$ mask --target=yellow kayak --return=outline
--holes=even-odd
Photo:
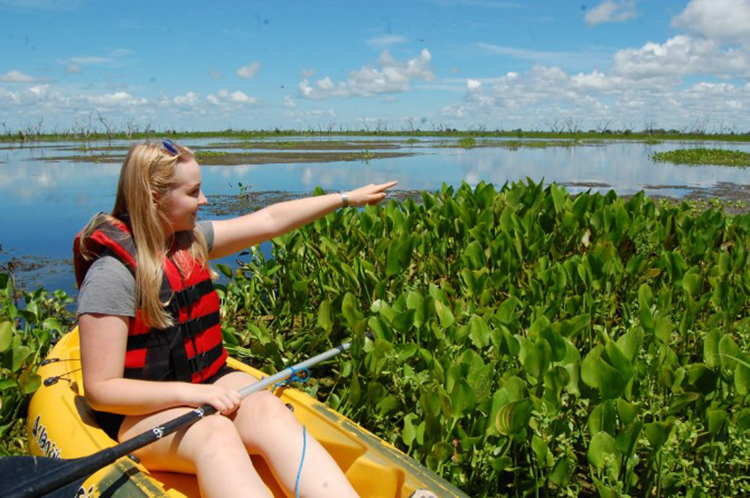
[[[276,394],[286,403],[291,405],[297,418],[334,458],[362,497],[387,498],[407,498],[411,496],[468,497],[462,492],[394,447],[303,392],[289,388],[276,389]],[[117,444],[98,427],[84,397],[79,357],[79,337],[77,328],[60,340],[50,353],[47,363],[38,369],[43,383],[30,402],[28,418],[29,443],[33,455],[67,459],[83,457]],[[200,497],[194,475],[149,471],[133,458],[124,457],[113,464],[98,471],[86,480],[76,496],[151,497]],[[253,457],[253,463],[276,498],[285,496],[262,458]],[[230,357],[228,364],[260,379],[265,374]]]

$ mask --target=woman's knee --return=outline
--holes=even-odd
[[[234,422],[246,443],[250,443],[257,438],[265,438],[281,431],[287,431],[299,424],[289,408],[278,398],[269,391],[265,391],[253,395],[245,400],[237,413]]]
[[[209,457],[214,454],[224,452],[229,448],[233,446],[242,445],[242,439],[233,421],[226,417],[221,415],[211,415],[193,424],[186,432],[182,439],[181,445],[181,453],[193,461],[201,457]]]

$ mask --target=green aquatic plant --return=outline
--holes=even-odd
[[[675,164],[698,165],[714,165],[744,167],[750,166],[750,153],[736,150],[701,148],[694,148],[692,149],[682,149],[655,153],[651,155],[652,160],[659,162],[667,162]]]
[[[573,197],[556,185],[546,187],[529,181],[496,188],[484,183],[422,194],[421,204],[410,200],[360,210],[342,210],[273,241],[271,258],[254,249],[237,270],[223,269],[232,278],[220,288],[227,341],[250,352],[269,371],[354,334],[353,355],[330,364],[309,387],[309,391],[419,460],[473,496],[532,496],[540,494],[622,496],[717,496],[749,494],[750,431],[750,318],[745,317],[750,293],[750,216],[728,216],[713,208],[695,214],[688,205],[656,204],[641,193],[625,201],[614,194],[586,193]]]
[[[35,372],[58,336],[70,329],[73,319],[67,308],[72,301],[65,292],[58,290],[51,294],[43,288],[30,292],[17,289],[10,273],[1,272],[0,277],[0,456],[23,454],[27,452],[25,427],[26,411],[30,396],[41,386],[40,378]]]

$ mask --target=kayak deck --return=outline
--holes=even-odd
[[[275,394],[293,408],[295,416],[335,459],[359,494],[364,497],[381,497],[406,498],[419,489],[429,490],[438,497],[465,497],[465,494],[394,447],[303,392],[288,388],[278,388]],[[29,408],[28,427],[32,454],[67,459],[87,456],[117,443],[108,437],[98,426],[84,397],[79,355],[78,333],[76,329],[61,339],[50,353],[50,362],[38,369],[44,383],[32,398]],[[97,472],[84,483],[82,493],[117,493],[110,496],[139,496],[200,497],[197,482],[193,475],[164,472],[150,472],[133,459],[123,458],[112,465]],[[285,496],[262,457],[253,457],[253,464],[274,496]],[[228,364],[260,379],[263,373],[231,358]]]

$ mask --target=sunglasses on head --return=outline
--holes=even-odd
[[[175,143],[168,139],[166,139],[162,141],[162,147],[168,151],[171,155],[175,156],[179,155],[179,152],[176,147]]]

